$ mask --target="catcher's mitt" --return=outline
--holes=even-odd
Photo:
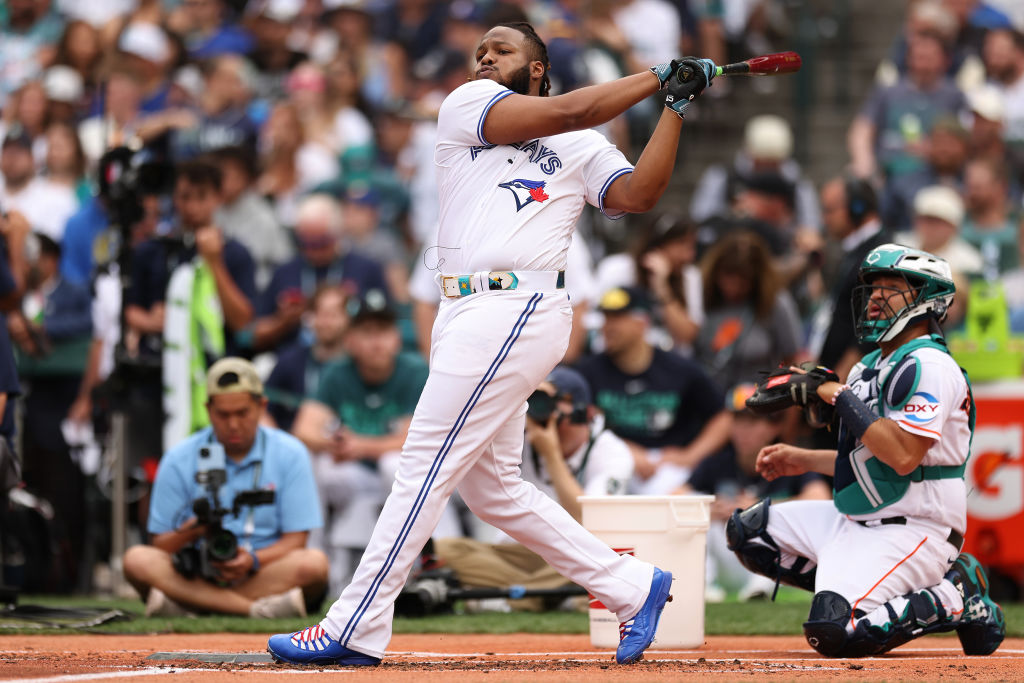
[[[826,367],[807,362],[800,366],[807,374],[794,372],[788,368],[779,368],[769,374],[758,384],[755,392],[745,402],[747,407],[754,413],[765,414],[776,412],[795,405],[804,408],[809,422],[815,426],[820,426],[821,406],[832,408],[817,396],[817,388],[826,382],[839,380],[837,374]]]

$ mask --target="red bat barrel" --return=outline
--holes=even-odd
[[[757,75],[770,75],[795,72],[800,69],[802,61],[799,55],[792,51],[759,56],[751,58],[742,62],[722,66],[722,75],[738,75],[742,74]]]

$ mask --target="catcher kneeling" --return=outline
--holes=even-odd
[[[768,498],[732,515],[727,527],[729,546],[750,570],[815,593],[804,629],[808,644],[828,657],[855,657],[881,654],[924,634],[955,630],[966,655],[989,655],[997,649],[1006,634],[1002,610],[989,596],[986,574],[973,556],[960,552],[966,523],[966,488],[963,476],[975,421],[975,409],[967,376],[950,356],[939,327],[956,292],[948,263],[930,254],[888,243],[869,252],[861,265],[852,300],[858,340],[879,345],[853,368],[846,385],[826,368],[793,368],[777,371],[762,381],[747,405],[756,413],[802,404],[812,425],[838,418],[838,451],[805,449],[783,444],[767,445],[758,455],[756,469],[768,479],[814,471],[834,477],[834,501],[794,501],[771,506]]]

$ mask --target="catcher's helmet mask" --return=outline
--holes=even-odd
[[[940,323],[945,319],[956,292],[948,262],[926,252],[893,244],[886,244],[873,249],[862,262],[859,273],[860,284],[853,289],[852,298],[856,336],[861,343],[877,343],[891,341],[910,325],[927,319]],[[880,276],[900,277],[906,285],[905,290],[886,286],[887,293],[883,300],[874,304],[883,306],[882,314],[874,319],[868,314],[872,305],[871,293],[878,288],[873,282]],[[898,311],[894,308],[902,302]]]

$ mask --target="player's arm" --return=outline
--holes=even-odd
[[[539,97],[515,94],[505,97],[493,105],[486,117],[483,128],[485,140],[493,144],[505,144],[594,127],[610,120],[661,89],[661,81],[654,73],[647,71],[601,84],[590,86],[552,97]]]
[[[632,173],[622,175],[613,182],[606,195],[605,206],[609,209],[638,213],[652,209],[666,189],[675,165],[676,155],[683,119],[670,109],[664,109],[654,132],[644,149]]]
[[[818,387],[817,392],[824,401],[831,402],[834,396],[836,410],[844,425],[855,436],[880,460],[891,467],[900,475],[909,474],[920,465],[927,451],[936,442],[931,438],[911,433],[902,429],[894,420],[879,417],[858,397],[848,388],[844,389],[838,382],[826,382]]]
[[[810,472],[815,472],[828,476],[834,476],[835,460],[838,452],[834,450],[815,450],[800,448],[782,443],[777,443],[765,447],[758,453],[755,465],[756,471],[769,481],[785,476],[797,476]]]

